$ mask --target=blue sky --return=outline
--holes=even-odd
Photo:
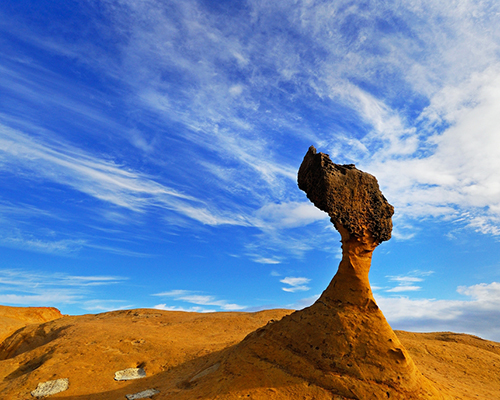
[[[0,7],[0,304],[20,306],[51,305],[68,314],[93,313],[122,308],[154,307],[168,310],[209,311],[251,311],[269,308],[300,308],[312,303],[334,276],[340,257],[339,236],[324,213],[314,208],[296,185],[296,172],[310,144],[329,154],[335,163],[353,163],[376,176],[387,199],[395,206],[393,238],[375,250],[370,279],[377,301],[394,328],[418,331],[452,330],[500,341],[500,7],[497,1],[304,1],[81,0],[3,0]]]

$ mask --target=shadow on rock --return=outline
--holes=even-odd
[[[32,350],[38,347],[43,346],[57,339],[69,326],[63,326],[55,328],[53,324],[49,322],[38,325],[29,325],[18,330],[11,335],[0,344],[0,360],[4,360],[15,357],[19,355]]]

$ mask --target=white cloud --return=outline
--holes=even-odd
[[[0,207],[0,246],[29,251],[71,257],[85,249],[94,249],[121,256],[146,258],[154,255],[123,248],[115,245],[102,245],[103,241],[96,235],[88,235],[76,229],[72,229],[67,233],[58,231],[54,229],[47,229],[51,222],[60,221],[67,222],[66,217],[25,205],[21,205],[9,207],[7,212]],[[43,220],[41,229],[27,227],[32,220]],[[115,234],[117,230],[109,230],[108,233]],[[91,227],[105,231],[104,227]],[[122,242],[124,238],[120,238],[113,241]],[[138,238],[138,234],[134,234],[134,241]],[[25,206],[27,212],[22,214]]]
[[[29,306],[37,305],[42,306],[52,306],[58,304],[66,304],[73,303],[80,299],[81,296],[73,293],[61,293],[61,291],[47,290],[42,294],[36,295],[1,294],[0,295],[0,303],[4,305]]]
[[[183,296],[188,294],[192,292],[185,290],[170,290],[172,291],[163,292],[155,294],[153,294],[153,296],[157,296],[176,297]]]
[[[376,295],[377,302],[387,319],[394,329],[401,329],[415,331],[452,331],[473,334],[491,340],[500,341],[500,283],[494,282],[488,284],[484,283],[470,286],[458,286],[457,292],[471,298],[467,300],[411,299],[407,297],[394,297],[390,298]]]
[[[311,202],[286,202],[288,203],[274,204],[267,204],[256,211],[256,217],[262,221],[262,226],[266,229],[292,228],[307,225],[319,220],[324,220],[329,218],[327,214],[317,208]]]
[[[310,279],[303,277],[287,277],[281,280],[280,281],[280,282],[293,286],[301,285],[310,282]]]
[[[301,286],[283,287],[282,290],[284,291],[293,293],[295,292],[302,291],[306,291],[310,290],[310,287],[303,285],[299,285]]]
[[[338,252],[341,259],[341,252],[338,243],[340,236],[328,219],[320,219],[316,226],[310,226],[285,229],[270,225],[269,228],[258,225],[262,232],[252,237],[252,241],[246,244],[247,255],[254,259],[263,257],[283,262],[288,257],[303,259],[308,252],[315,249],[329,253]]]
[[[112,311],[123,310],[133,308],[133,304],[127,304],[125,300],[118,300],[96,299],[88,300],[83,302],[81,307],[85,310],[99,313]]]
[[[243,91],[244,89],[243,85],[234,85],[229,88],[229,92],[232,96],[236,96],[240,95]]]
[[[385,292],[394,293],[404,292],[411,291],[417,291],[421,290],[421,286],[414,285],[416,283],[423,282],[425,277],[432,275],[435,271],[428,271],[414,270],[405,275],[391,276],[387,276],[390,282],[397,282],[398,286],[389,289],[385,289]],[[376,290],[374,287],[372,290]]]
[[[236,304],[231,304],[224,300],[216,300],[215,296],[199,295],[186,295],[175,299],[179,301],[183,301],[194,304],[202,305],[217,306],[221,308],[222,310],[227,311],[241,310],[247,307]]]
[[[404,282],[419,282],[423,281],[423,279],[418,277],[412,276],[389,276],[389,277],[391,281]]]
[[[461,286],[457,288],[457,292],[466,296],[471,297],[475,301],[480,302],[485,307],[491,306],[497,308],[500,303],[500,283],[496,282],[493,282],[490,284],[483,283],[467,287],[468,286]]]
[[[60,279],[62,285],[77,286],[97,286],[115,284],[119,283],[124,280],[126,280],[126,278],[114,276],[76,276],[72,275],[66,276],[64,275],[58,279]]]
[[[196,292],[184,290],[174,290],[155,294],[152,296],[168,297],[172,297],[175,301],[179,301],[203,306],[217,306],[220,310],[225,311],[233,311],[242,310],[248,307],[228,302],[229,301],[224,300],[219,300],[214,296],[208,295],[204,295],[196,294]],[[168,308],[164,303],[161,309],[166,309],[173,310],[178,308],[174,306]],[[201,311],[196,309],[195,311]],[[154,307],[161,306],[159,305]]]
[[[464,302],[457,300],[453,301],[430,299],[411,299],[407,297],[391,297],[389,298],[375,295],[377,302],[387,319],[391,322],[396,323],[400,321],[413,320],[415,326],[418,326],[418,320],[434,320],[439,321],[455,319],[463,314],[461,307],[464,305]]]
[[[201,307],[191,307],[187,308],[175,306],[167,306],[166,303],[162,303],[154,306],[152,308],[160,310],[169,311],[174,311],[191,312],[208,313],[215,312],[218,310],[214,309],[208,309]]]
[[[387,290],[385,291],[388,292],[395,292],[395,293],[399,292],[414,291],[418,291],[422,288],[419,286],[401,285],[398,286]]]
[[[23,290],[35,289],[54,286],[63,286],[70,287],[74,286],[80,288],[88,286],[96,286],[116,284],[128,279],[127,277],[101,275],[89,276],[82,276],[70,275],[65,273],[61,273],[34,271],[15,269],[2,269],[0,272],[0,285],[8,285],[21,288]]]
[[[258,263],[265,264],[279,264],[282,262],[279,260],[274,258],[260,257],[256,257],[258,258],[254,258],[254,261]]]
[[[12,236],[8,236],[0,233],[0,244],[5,247],[26,249],[32,251],[44,253],[70,254],[77,252],[86,245],[86,240],[76,239],[50,240],[30,237],[24,237],[20,235]]]
[[[294,303],[287,306],[287,308],[293,309],[296,310],[300,310],[307,307],[311,306],[320,296],[320,294],[315,294],[315,295],[300,299]]]
[[[310,290],[310,287],[309,287],[305,285],[311,281],[311,279],[303,277],[286,277],[284,278],[279,281],[285,284],[290,286],[286,287],[283,287],[282,290],[289,292],[305,291]]]
[[[494,236],[500,236],[500,218],[497,216],[498,212],[498,205],[495,205],[488,208],[495,211],[495,215],[482,215],[470,216],[467,220],[467,226],[473,229],[477,232],[484,234],[490,234]]]
[[[0,274],[0,304],[26,306],[31,305],[60,306],[77,304],[86,310],[99,310],[96,305],[103,304],[102,310],[108,310],[117,308],[111,304],[122,304],[126,301],[116,300],[91,300],[98,292],[100,287],[123,283],[127,278],[118,276],[96,275],[72,275],[64,273],[56,273],[52,272],[14,269],[1,269]],[[132,307],[127,304],[127,308]]]
[[[421,142],[420,146],[432,148],[431,153],[424,157],[417,157],[416,153],[406,158],[380,160],[369,163],[369,167],[383,185],[386,196],[392,200],[399,213],[415,218],[429,216],[444,216],[459,219],[465,218],[465,224],[478,232],[498,236],[500,232],[498,226],[500,219],[500,185],[495,177],[500,167],[500,141],[497,128],[500,123],[500,117],[497,111],[500,104],[500,65],[496,65],[470,78],[474,81],[473,88],[445,87],[433,97],[430,105],[422,115],[445,123],[449,125],[442,133],[436,132]]]
[[[199,200],[191,196],[177,191],[157,182],[147,175],[133,171],[110,161],[100,159],[81,150],[62,143],[54,146],[38,141],[19,131],[4,125],[0,124],[0,161],[26,170],[24,177],[34,179],[40,178],[70,186],[74,189],[106,202],[138,212],[142,212],[149,207],[163,207],[208,225],[230,224],[235,225],[249,225],[243,217],[229,213],[224,214],[218,210],[211,211]]]
[[[248,65],[248,60],[259,54],[258,50],[245,43],[250,37],[241,33],[245,28],[243,21],[228,18],[222,23],[218,15],[208,12],[195,1],[172,1],[168,13],[163,12],[163,5],[155,2],[141,5],[127,4],[127,9],[113,10],[115,20],[128,35],[126,45],[122,48],[125,67],[122,71],[122,77],[136,91],[138,107],[156,111],[161,118],[180,123],[188,129],[182,133],[182,138],[218,155],[224,160],[236,161],[240,167],[239,172],[250,179],[266,184],[268,191],[280,185],[281,178],[295,179],[295,171],[289,165],[277,162],[269,150],[269,140],[263,135],[255,135],[265,115],[258,112],[260,100],[255,97],[255,90],[262,90],[251,81],[252,70],[257,64]],[[185,80],[189,80],[191,84],[174,83],[164,79],[163,69],[177,72]],[[201,156],[205,159],[205,163],[214,163]],[[262,73],[254,76],[262,78]],[[219,166],[214,165],[212,171]]]

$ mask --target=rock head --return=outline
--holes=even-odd
[[[298,187],[304,191],[311,202],[318,208],[328,213],[332,222],[342,235],[348,233],[350,237],[362,238],[370,236],[370,240],[378,244],[391,238],[393,208],[380,191],[376,178],[368,173],[360,171],[353,164],[343,165],[334,164],[327,154],[317,152],[312,145],[305,156],[298,173]]]

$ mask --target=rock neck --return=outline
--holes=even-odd
[[[372,234],[365,230],[363,236],[353,236],[343,227],[335,224],[342,237],[342,259],[336,274],[327,288],[323,293],[319,300],[324,303],[333,305],[341,303],[350,304],[365,307],[376,304],[370,287],[368,275],[371,266],[372,254],[378,243],[374,239]]]

